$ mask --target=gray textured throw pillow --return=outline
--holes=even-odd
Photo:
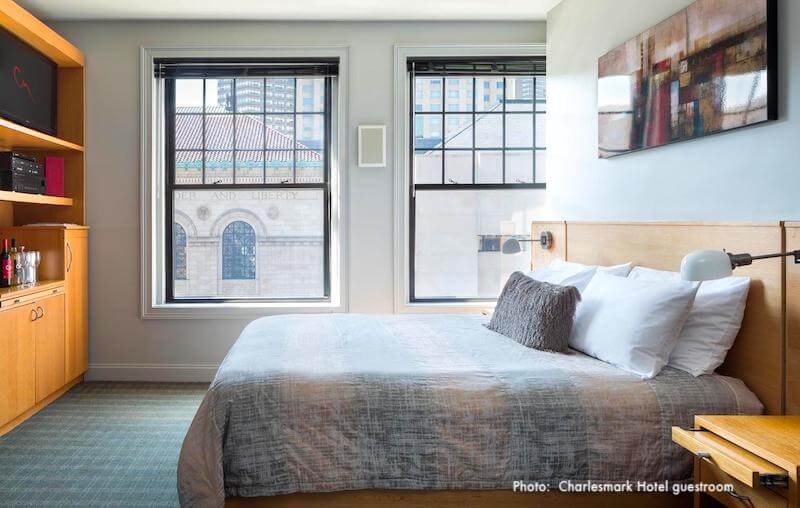
[[[566,350],[577,305],[580,299],[580,293],[575,287],[557,285],[535,280],[519,272],[514,272],[510,277],[501,294],[490,322],[487,326],[489,329],[513,339],[526,346],[539,350],[561,352]]]

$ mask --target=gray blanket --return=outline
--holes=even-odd
[[[693,414],[760,413],[763,406],[739,380],[716,375],[698,377],[669,368],[649,381],[577,352],[551,353],[530,349],[483,327],[486,317],[467,315],[281,315],[260,319],[247,326],[223,362],[189,430],[181,452],[178,473],[179,495],[183,506],[222,506],[225,496],[255,496],[356,489],[510,489],[514,479],[556,485],[561,480],[617,482],[627,480],[680,480],[690,477],[692,457],[670,442],[671,425],[691,426]]]

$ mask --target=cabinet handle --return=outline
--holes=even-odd
[[[68,262],[66,270],[68,272],[70,272],[72,263],[73,261],[73,254],[70,243],[66,241],[66,245],[68,253]]]
[[[744,505],[749,507],[753,507],[754,505],[750,497],[736,493],[735,491],[729,491],[728,494],[732,497],[737,500]]]
[[[44,315],[44,310],[41,306],[37,306],[37,319],[42,318]]]
[[[30,320],[31,321],[36,321],[39,317],[37,312],[35,309],[31,309]]]

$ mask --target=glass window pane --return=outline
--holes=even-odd
[[[235,157],[236,157],[235,164],[236,169],[235,176],[235,183],[240,184],[258,184],[263,183],[264,177],[263,167],[264,157],[262,151],[237,151]]]
[[[445,81],[445,90],[446,94],[445,105],[445,110],[455,112],[465,112],[473,110],[473,80],[470,76],[465,78],[447,78]]]
[[[263,79],[236,79],[236,111],[242,113],[260,112],[263,111],[264,102],[264,83]]]
[[[205,149],[233,149],[234,128],[233,121],[233,115],[224,115],[214,114],[205,116]]]
[[[445,151],[445,183],[450,184],[472,184],[472,151]]]
[[[445,116],[446,127],[445,136],[445,148],[472,148],[473,142],[472,115],[468,114],[464,115],[460,114],[449,114]]]
[[[233,183],[233,151],[207,151],[205,154],[205,184],[229,184]]]
[[[414,182],[417,184],[442,184],[442,173],[443,169],[442,162],[442,151],[431,150],[429,151],[416,151],[414,161]]]
[[[503,183],[503,151],[498,150],[494,151],[484,150],[480,150],[475,152],[476,179],[475,183],[482,184],[490,184]]]
[[[546,148],[546,115],[542,114],[536,114],[536,148]]]
[[[510,184],[514,184],[533,183],[533,151],[523,150],[511,150],[506,152],[506,160],[505,183]]]
[[[415,237],[415,298],[497,298],[509,275],[517,270],[526,271],[530,269],[530,243],[521,243],[523,251],[517,254],[502,254],[498,247],[512,235],[529,238],[531,221],[536,219],[536,210],[544,204],[544,192],[527,189],[495,190],[416,191]],[[500,236],[499,241],[485,241],[494,236]]]
[[[503,78],[489,77],[477,77],[475,84],[475,95],[476,111],[502,111],[503,91]]]
[[[476,123],[475,146],[478,148],[501,148],[503,144],[503,135],[502,114],[485,114],[476,116]]]
[[[202,184],[203,166],[203,151],[175,151],[175,184]]]
[[[284,149],[294,149],[294,115],[266,115],[265,120],[265,146],[267,150]]]
[[[533,111],[534,87],[534,77],[508,77],[506,80],[506,111]]]
[[[324,181],[324,152],[321,150],[314,151],[308,150],[298,150],[296,154],[297,159],[296,166],[296,183],[320,183]]]
[[[203,79],[175,79],[175,104],[177,113],[201,113],[203,110]]]
[[[324,148],[325,129],[324,120],[324,115],[318,114],[298,114],[296,118],[296,132],[297,148],[302,149],[304,148],[317,150]]]
[[[535,155],[536,171],[536,183],[546,183],[547,172],[546,163],[546,151],[536,151]]]
[[[236,148],[240,149],[259,150],[264,148],[264,117],[261,115],[236,115]]]
[[[184,191],[176,190],[173,194],[175,221],[180,220],[187,234],[185,258],[185,280],[175,280],[174,293],[176,298],[319,298],[324,296],[324,273],[325,251],[324,226],[324,191],[320,189],[262,189],[246,188],[221,191],[215,189]],[[203,241],[193,242],[194,234]]]
[[[203,144],[203,133],[202,129],[203,123],[203,116],[199,114],[179,114],[175,116],[175,148],[179,150],[182,149],[201,149]]]
[[[542,76],[538,76],[540,77],[536,77],[536,100],[546,100],[547,96],[546,77]]]
[[[533,148],[533,114],[508,114],[506,117],[506,147],[515,148]]]
[[[294,111],[295,87],[295,82],[293,78],[267,78],[265,81],[265,110],[268,112],[277,112],[290,113]]]
[[[415,94],[415,111],[420,112],[442,112],[443,78],[415,78],[414,92]]]
[[[297,79],[296,92],[297,112],[321,112],[325,111],[325,82],[324,78],[303,78]]]
[[[439,115],[417,115],[415,118],[415,148],[419,149],[439,147],[442,143],[442,117]]]
[[[205,79],[205,109],[206,113],[232,113],[234,104],[234,84],[232,79]]]
[[[280,150],[278,151],[267,151],[265,155],[266,179],[266,183],[293,183],[293,176],[294,154],[291,150]]]

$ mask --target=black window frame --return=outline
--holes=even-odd
[[[409,302],[421,304],[428,303],[491,302],[497,299],[444,297],[438,298],[418,298],[415,293],[416,229],[416,191],[453,191],[546,189],[546,182],[536,183],[536,153],[546,151],[546,146],[537,147],[536,120],[538,115],[546,115],[548,111],[538,111],[537,104],[546,104],[546,100],[538,100],[536,96],[536,78],[544,78],[546,87],[546,58],[541,56],[523,58],[519,57],[441,58],[407,58],[409,91],[408,124],[409,146],[408,150],[409,164],[409,233],[408,272]],[[489,113],[502,117],[502,146],[494,148],[476,148],[476,115],[487,112],[477,110],[478,91],[476,87],[476,80],[481,77],[494,78],[503,77],[502,111]],[[507,77],[533,77],[532,106],[531,111],[507,111]],[[416,112],[416,81],[418,77],[441,78],[441,111],[425,112]],[[532,147],[506,147],[506,119],[509,114],[530,114],[532,118]],[[472,148],[446,148],[447,115],[472,115]],[[502,183],[476,183],[476,159],[474,154],[478,151],[502,151]],[[415,179],[415,156],[418,151],[441,151],[441,183],[416,184]],[[415,128],[417,115],[428,116],[440,116],[442,120],[442,140],[439,148],[416,148]],[[510,151],[532,151],[532,178],[530,183],[506,183],[506,153]],[[472,78],[472,107],[470,111],[447,111],[447,78],[467,78]],[[447,183],[446,156],[447,151],[472,151],[472,183]]]
[[[244,302],[249,303],[327,303],[331,302],[331,222],[332,214],[331,163],[333,107],[333,81],[338,74],[338,59],[238,59],[234,61],[214,59],[160,59],[155,61],[156,78],[163,79],[165,146],[164,196],[165,208],[164,224],[165,248],[165,303],[201,303],[218,304]],[[253,189],[292,190],[321,190],[323,195],[323,269],[324,277],[322,297],[254,297],[250,298],[212,297],[175,297],[173,250],[174,192],[182,190],[248,190]],[[205,152],[233,152],[232,183],[175,184],[176,168],[175,134],[176,130],[175,80],[182,79],[233,79],[233,96],[232,115],[234,137],[232,149],[207,150],[203,139],[203,166],[201,182],[205,182]],[[270,151],[265,144],[262,150],[236,149],[236,115],[268,115],[279,113],[266,111],[266,93],[262,94],[262,111],[258,113],[236,111],[236,79],[251,80],[255,78],[290,78],[295,80],[294,87],[295,93],[293,111],[280,114],[294,115],[292,182],[266,183],[266,153]],[[317,183],[295,183],[297,176],[297,114],[322,114],[324,126],[322,181]],[[297,78],[324,78],[324,111],[297,111]],[[262,151],[263,183],[236,183],[236,151],[245,152]],[[204,83],[202,115],[207,116],[205,104],[206,96]]]

